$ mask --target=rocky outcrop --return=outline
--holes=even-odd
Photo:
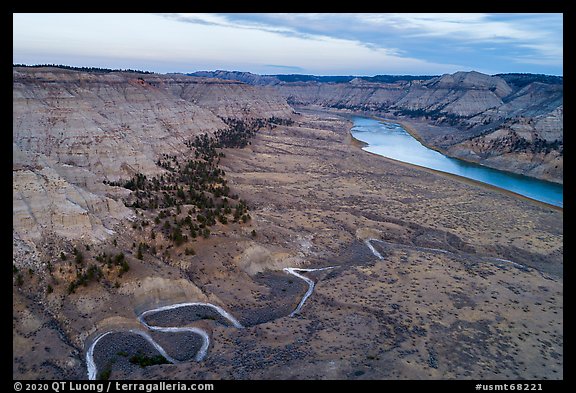
[[[131,176],[134,172],[157,173],[156,160],[160,154],[185,151],[184,142],[200,132],[211,132],[226,125],[213,113],[190,102],[174,96],[164,89],[155,87],[131,74],[107,74],[103,75],[55,69],[15,69],[13,88],[13,141],[20,150],[44,154],[56,162],[86,169],[106,180],[116,180],[122,177]]]
[[[284,83],[276,86],[278,90],[287,100],[291,105],[319,105],[325,107],[343,109],[376,111],[394,104],[406,94],[407,83],[385,84],[367,82],[354,80],[349,83],[335,83],[301,82]]]
[[[218,116],[224,118],[268,118],[272,117],[289,118],[293,113],[293,109],[287,104],[286,100],[279,95],[277,91],[267,87],[257,87],[233,80],[207,79],[187,76],[180,78],[161,79],[161,85],[172,94],[194,104],[207,109]]]
[[[475,72],[466,73],[459,72],[452,75],[446,75],[418,84],[412,84],[405,95],[393,104],[392,108],[443,114],[460,117],[468,117],[502,105],[502,97],[510,94],[511,89],[504,80]]]
[[[85,238],[89,241],[101,241],[114,232],[114,226],[133,214],[120,200],[130,191],[121,187],[108,186],[105,182],[129,179],[135,174],[157,175],[165,171],[155,163],[164,154],[179,155],[188,150],[185,143],[197,135],[227,128],[224,118],[262,118],[291,116],[292,108],[276,92],[237,82],[177,75],[142,74],[125,72],[95,73],[48,67],[13,67],[13,216],[15,236],[23,242],[38,243],[48,232],[67,239]]]
[[[102,195],[95,194],[68,182],[48,166],[40,169],[24,169],[13,171],[13,223],[14,229],[20,237],[32,240],[40,240],[45,232],[52,232],[69,239],[85,239],[90,243],[94,240],[103,240],[109,235],[114,233],[113,227],[115,223],[132,215],[131,211],[120,202]]]
[[[13,75],[13,141],[21,150],[42,153],[58,162],[84,168],[110,181],[135,172],[157,173],[156,160],[162,154],[174,154],[184,151],[184,142],[200,133],[211,133],[218,129],[227,127],[221,118],[270,117],[290,117],[292,108],[275,92],[232,81],[199,78],[180,75],[142,75],[127,73],[98,74],[50,68],[15,68]]]
[[[122,203],[119,197],[129,191],[106,185],[94,174],[85,169],[57,162],[41,154],[30,152],[24,152],[14,145],[13,150],[13,231],[20,244],[33,251],[50,235],[70,240],[80,240],[87,244],[99,242],[115,234],[115,228],[122,220],[133,218],[133,212]],[[38,253],[34,252],[24,260],[29,265],[38,265]]]
[[[225,80],[230,80],[237,81],[252,85],[274,85],[279,83],[282,81],[274,75],[261,75],[255,74],[248,72],[232,71],[220,70],[214,71],[198,71],[187,75],[205,78],[215,78]]]
[[[521,116],[517,118],[507,120],[494,130],[490,130],[483,134],[448,147],[448,153],[453,156],[482,163],[491,167],[514,172],[542,179],[563,183],[563,137],[558,135],[558,127],[563,123],[563,106],[561,105],[550,112],[533,118]]]

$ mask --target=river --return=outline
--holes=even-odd
[[[351,130],[352,136],[368,145],[363,150],[396,160],[456,175],[475,180],[519,194],[523,196],[563,208],[563,185],[558,184],[499,170],[449,157],[424,146],[400,125],[390,121],[383,121],[357,116],[352,118],[354,125]]]

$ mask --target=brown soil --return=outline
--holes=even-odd
[[[210,238],[195,241],[196,256],[187,256],[178,248],[163,260],[146,254],[143,261],[130,259],[131,267],[118,290],[93,284],[51,306],[66,324],[61,330],[69,345],[35,315],[27,319],[25,308],[14,307],[15,378],[38,378],[84,377],[83,352],[89,344],[89,334],[115,326],[118,320],[135,320],[136,315],[153,306],[185,301],[208,301],[222,306],[248,327],[240,330],[211,320],[201,321],[211,333],[211,344],[205,361],[123,370],[122,378],[188,379],[563,379],[563,212],[484,187],[366,153],[349,140],[350,123],[333,114],[296,117],[296,124],[260,132],[247,149],[226,150],[222,165],[233,191],[249,202],[252,219],[248,225],[217,225]],[[306,289],[305,283],[280,271],[285,266],[321,267],[336,265],[340,268],[306,274],[318,283],[299,316],[287,317]],[[53,351],[55,364],[68,357],[76,362],[61,372],[28,355],[23,348],[38,344],[31,332],[40,336]],[[387,243],[373,243],[385,259],[376,259],[363,242],[367,238],[379,238]],[[144,236],[128,229],[122,238],[128,245]],[[101,297],[94,312],[87,312],[87,300]],[[23,305],[29,300],[24,289],[13,291]],[[493,259],[506,259],[525,265],[525,270]]]

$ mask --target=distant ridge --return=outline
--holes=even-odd
[[[521,88],[529,84],[534,82],[538,82],[548,84],[563,84],[563,76],[559,76],[540,74],[518,73],[509,73],[505,74],[496,74],[492,76],[497,76],[505,80],[508,84],[517,88]]]
[[[306,82],[331,83],[348,83],[356,79],[375,83],[394,83],[400,81],[428,80],[439,76],[437,75],[387,75],[365,76],[355,76],[351,75],[343,76],[328,76],[305,74],[269,74],[261,75],[248,72],[216,70],[217,71],[199,71],[191,73],[187,73],[188,76],[217,78],[228,80],[235,80],[254,85],[273,85],[281,83]]]
[[[237,71],[215,70],[217,71],[200,71],[184,74],[190,76],[216,78],[228,80],[235,80],[254,85],[273,85],[281,83],[304,82],[333,83],[348,83],[356,79],[368,82],[377,83],[389,83],[418,81],[424,81],[443,76],[441,75],[393,75],[383,74],[371,76],[337,75],[329,76],[306,74],[257,74],[249,72]],[[521,73],[500,73],[489,76],[503,78],[507,83],[516,88],[521,88],[531,83],[536,82],[548,84],[563,84],[563,76],[541,74]]]
[[[129,72],[143,74],[153,74],[155,72],[130,69],[114,69],[95,67],[78,67],[65,65],[55,64],[41,64],[33,65],[17,64],[13,64],[13,67],[43,68],[46,67],[56,68],[70,70],[86,72],[104,73],[119,72]]]
[[[394,83],[400,81],[428,80],[441,76],[439,75],[392,75],[384,74],[372,76],[366,76],[340,75],[328,76],[308,74],[258,74],[240,71],[236,71],[216,70],[217,71],[198,71],[191,73],[183,73],[183,75],[201,77],[217,78],[227,80],[235,80],[249,84],[260,85],[276,84],[282,82],[308,82],[331,83],[348,83],[356,79],[376,83]],[[501,73],[492,75],[503,79],[509,84],[519,88],[523,87],[533,82],[537,82],[549,84],[563,84],[563,76],[541,74],[521,73]],[[76,71],[100,73],[123,72],[127,72],[143,74],[155,74],[155,72],[142,70],[130,69],[117,69],[98,67],[81,67],[58,64],[36,64],[32,65],[22,64],[13,64],[13,67],[19,67],[38,68],[49,67]]]

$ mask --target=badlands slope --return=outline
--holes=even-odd
[[[196,315],[185,324],[206,332],[211,340],[204,359],[141,368],[128,361],[136,346],[96,348],[95,359],[110,366],[110,379],[507,379],[563,379],[563,211],[474,184],[368,154],[350,141],[350,122],[336,114],[298,109],[299,114],[274,90],[234,82],[177,75],[99,74],[56,69],[14,68],[13,183],[13,378],[18,379],[85,379],[88,375],[86,356],[91,345],[102,333],[145,328],[137,318],[150,309],[182,303],[209,303],[223,308],[243,325],[241,330],[212,315]],[[220,164],[232,191],[249,204],[249,222],[216,222],[209,235],[175,245],[154,223],[160,211],[127,207],[122,201],[133,191],[110,182],[129,179],[138,172],[151,176],[168,175],[156,162],[165,155],[184,158],[191,154],[185,142],[202,132],[211,134],[223,127],[223,118],[290,118],[293,122],[263,127],[244,149],[224,149]],[[103,276],[67,291],[79,268],[101,263]],[[311,288],[284,268],[334,268],[300,273],[316,283],[298,314],[290,315]],[[102,255],[124,255],[130,269],[107,264]],[[164,209],[169,217],[184,219],[191,207]],[[150,331],[168,350],[170,338]],[[154,324],[169,323],[157,314]],[[133,342],[118,333],[117,342]],[[150,246],[139,256],[141,242]]]

